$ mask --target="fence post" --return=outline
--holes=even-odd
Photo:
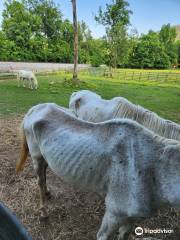
[[[176,73],[176,82],[178,79],[178,73]]]
[[[168,81],[168,72],[166,76],[166,81]]]
[[[132,76],[132,80],[134,80],[134,72],[133,70]]]
[[[159,73],[157,73],[157,77],[156,79],[158,82],[159,77]]]
[[[125,70],[124,79],[125,81],[126,79],[126,72]]]

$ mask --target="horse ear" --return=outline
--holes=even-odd
[[[75,105],[75,109],[78,109],[80,107],[81,101],[83,99],[79,98],[77,100],[76,98]]]

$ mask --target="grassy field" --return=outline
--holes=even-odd
[[[71,76],[71,74],[60,72],[61,73],[47,74],[37,76],[39,83],[39,88],[36,92],[26,88],[18,87],[15,79],[7,80],[0,80],[0,116],[6,116],[25,113],[30,107],[36,104],[46,102],[54,102],[63,106],[68,106],[69,98],[73,91],[76,91],[80,89],[89,89],[96,92],[106,99],[109,99],[115,96],[122,96],[137,104],[141,105],[151,110],[156,112],[161,116],[180,123],[180,79],[172,80],[168,78],[163,80],[157,81],[153,79],[145,80],[139,80],[137,76],[130,80],[119,79],[117,73],[114,78],[109,78],[93,76],[86,73],[81,73],[79,77],[83,82],[81,87],[74,87],[67,83]],[[64,81],[65,77],[67,80],[65,84]]]

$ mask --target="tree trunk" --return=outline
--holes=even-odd
[[[73,79],[76,83],[78,80],[78,68],[77,70],[78,64],[78,30],[77,17],[76,4],[76,0],[70,0],[72,1],[73,13],[73,20],[74,36],[74,66],[73,75]]]

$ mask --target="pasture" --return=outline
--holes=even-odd
[[[71,93],[80,89],[88,89],[96,92],[104,98],[109,99],[115,96],[122,96],[137,104],[141,105],[159,114],[160,116],[174,121],[180,124],[180,71],[174,71],[170,72],[164,71],[159,72],[157,71],[122,70],[115,73],[113,78],[106,77],[86,71],[82,71],[79,76],[82,81],[81,86],[74,86],[68,81],[71,77],[71,73],[66,71],[57,72],[46,74],[38,74],[39,89],[35,91],[26,88],[18,87],[15,78],[0,77],[0,158],[1,162],[0,173],[0,199],[15,212],[29,232],[32,236],[34,240],[80,240],[96,239],[96,233],[103,215],[104,205],[98,197],[90,193],[86,193],[75,190],[60,181],[55,175],[48,171],[48,178],[47,182],[53,196],[48,202],[50,217],[45,221],[40,221],[38,214],[39,195],[36,178],[30,158],[24,171],[17,177],[14,170],[15,164],[18,157],[19,145],[18,128],[25,112],[32,106],[39,103],[48,102],[54,102],[60,105],[67,107]],[[160,239],[178,240],[179,221],[180,213],[172,209],[166,209],[159,212],[158,216],[145,221],[141,225],[150,229],[162,228],[174,230],[174,234],[153,234]]]

